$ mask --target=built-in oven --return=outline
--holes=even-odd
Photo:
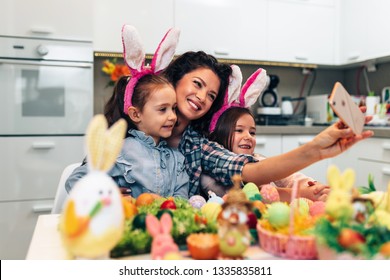
[[[71,163],[79,162],[85,157],[84,144],[84,136],[86,128],[93,114],[93,50],[91,42],[81,41],[56,40],[0,36],[0,223],[2,230],[0,237],[0,259],[25,259],[38,215],[50,213],[61,174],[64,168]]]
[[[86,126],[92,116],[93,104],[93,50],[91,42],[58,40],[0,36],[0,124],[0,135],[55,135],[84,134]]]

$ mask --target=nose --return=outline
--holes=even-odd
[[[251,139],[252,135],[248,132],[245,132],[244,139],[247,140]]]
[[[206,98],[207,94],[207,92],[202,90],[199,90],[195,95],[195,96],[200,102],[204,102]]]
[[[168,119],[174,121],[174,123],[177,119],[177,115],[175,109],[173,109],[172,111],[171,109],[170,115],[169,113]]]

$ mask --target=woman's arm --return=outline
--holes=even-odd
[[[320,133],[311,141],[295,149],[283,154],[265,159],[265,160],[255,163],[249,163],[245,164],[242,170],[242,176],[244,181],[249,182],[253,182],[260,185],[284,178],[322,159],[333,157],[343,152],[353,145],[361,140],[373,136],[373,131],[365,131],[360,135],[355,135],[350,128],[345,128],[341,122],[339,122],[332,125]],[[371,117],[366,117],[366,121],[370,121]]]

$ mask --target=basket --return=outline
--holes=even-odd
[[[294,210],[295,208],[294,203],[292,203],[290,213],[289,234],[285,235],[286,234],[275,233],[263,228],[259,222],[257,228],[259,239],[259,243],[261,248],[265,251],[271,254],[285,258],[292,259],[317,259],[317,254],[316,241],[314,236],[298,236],[293,234],[294,230]],[[291,202],[297,197],[298,189],[298,185],[295,180],[293,187],[292,194]]]

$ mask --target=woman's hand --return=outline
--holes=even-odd
[[[373,132],[369,130],[363,132],[359,135],[354,134],[351,128],[346,127],[341,121],[339,121],[332,125],[317,135],[313,140],[311,144],[319,151],[320,155],[320,159],[322,159],[336,156],[346,150],[359,141],[373,136]],[[365,124],[372,120],[372,116],[365,116]],[[362,112],[365,112],[365,107],[361,107]]]

